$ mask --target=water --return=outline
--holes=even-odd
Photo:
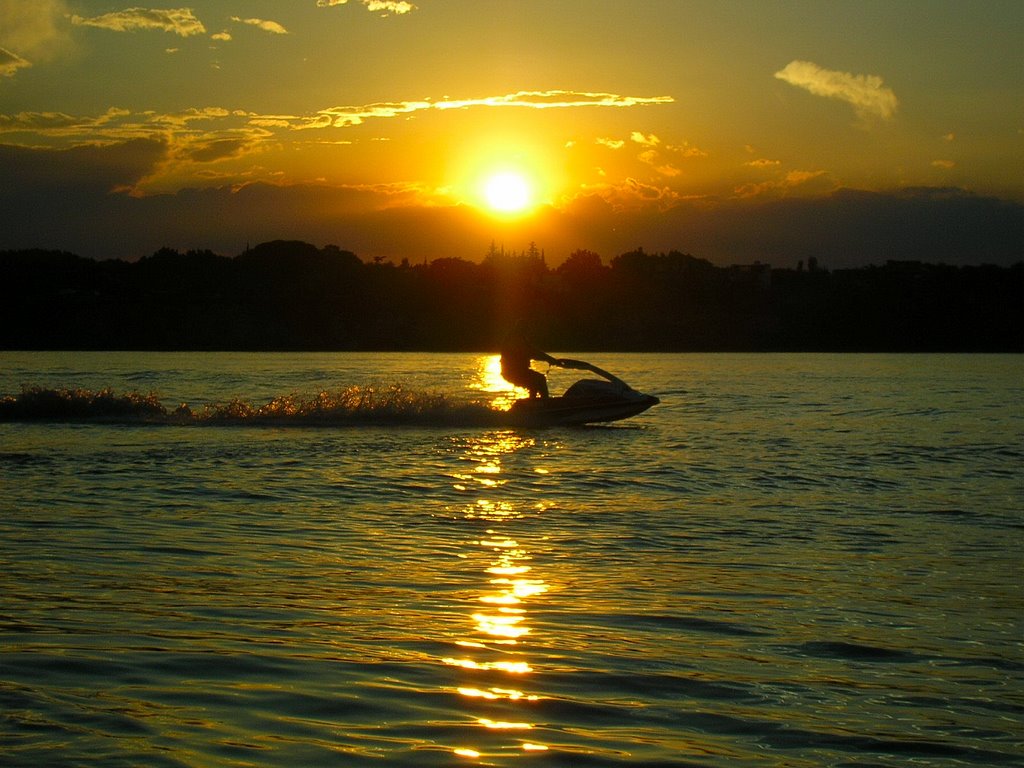
[[[0,393],[16,395],[23,386],[152,393],[168,414],[188,402],[190,419],[99,413],[69,422],[37,418],[0,424],[0,762],[5,766],[908,766],[1024,765],[1024,664],[1021,579],[1024,547],[1024,358],[1009,356],[593,355],[593,361],[662,399],[662,405],[614,427],[512,431],[481,426],[464,409],[503,401],[486,357],[471,355],[8,353],[0,353]],[[443,395],[447,410],[380,423],[372,397],[358,419],[261,421],[253,415],[265,402],[337,391],[385,392],[395,385],[416,402]],[[243,403],[232,420],[199,419],[209,404]],[[552,370],[556,392],[575,377]]]

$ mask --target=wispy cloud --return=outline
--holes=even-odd
[[[547,109],[593,107],[630,107],[674,102],[671,96],[636,97],[605,93],[552,90],[548,91],[521,91],[510,94],[476,98],[391,102],[354,106],[341,106],[321,110],[315,115],[301,118],[292,128],[311,128],[342,127],[361,124],[367,119],[390,118],[426,110],[459,110],[484,107],[512,107],[536,109]]]
[[[392,14],[399,15],[407,14],[418,8],[414,4],[405,0],[359,0],[362,5],[369,11],[374,12],[379,12],[384,16]],[[317,0],[317,7],[332,7],[347,4],[349,0]]]
[[[9,77],[14,75],[17,70],[23,68],[31,66],[30,62],[14,53],[3,48],[0,48],[0,77]]]
[[[0,133],[23,133],[43,137],[65,137],[93,139],[103,135],[104,131],[113,130],[118,131],[115,140],[122,140],[136,137],[137,133],[128,134],[120,131],[121,121],[132,113],[119,108],[111,108],[101,115],[90,117],[73,116],[62,112],[50,111],[45,112],[27,111],[12,115],[0,114]]]
[[[205,33],[206,29],[189,8],[165,9],[128,8],[122,11],[116,11],[93,17],[71,16],[71,21],[74,25],[95,27],[120,32],[128,32],[140,30],[160,30],[186,37]]]
[[[124,139],[123,135],[106,134],[101,136],[93,133],[99,125],[112,133],[116,128],[114,118],[134,136],[156,131],[180,130],[197,121],[213,121],[221,123],[226,131],[246,128],[297,130],[341,128],[358,125],[372,119],[388,119],[425,111],[440,111],[503,107],[509,108],[544,109],[599,107],[623,108],[672,102],[672,97],[639,97],[602,93],[560,91],[524,92],[478,98],[388,102],[327,108],[304,114],[267,114],[216,107],[192,108],[173,113],[130,113],[125,110],[111,110],[100,118],[85,116],[64,118],[59,125],[63,135],[73,135],[99,140]],[[0,114],[0,132],[16,130],[46,132],[56,126],[42,124],[38,118],[28,119],[26,115],[40,115],[44,113],[21,113],[15,117]],[[613,139],[598,140],[610,147],[616,146]]]
[[[284,26],[277,22],[270,20],[265,20],[257,18],[251,18],[243,19],[237,16],[232,16],[231,20],[235,22],[251,25],[270,33],[279,34],[288,34],[288,30]]]
[[[165,159],[154,173],[141,180],[133,193],[144,191],[165,191],[189,176],[208,178],[203,174],[225,172],[224,178],[239,179],[246,171],[240,164],[211,166],[266,151],[271,152],[294,139],[295,132],[311,132],[316,141],[332,141],[339,135],[337,129],[360,124],[365,120],[400,117],[427,110],[443,111],[495,107],[512,107],[541,109],[597,106],[621,107],[661,103],[668,97],[628,97],[609,93],[545,92],[522,92],[482,98],[397,102],[329,108],[306,114],[264,113],[214,106],[169,112],[133,111],[113,107],[100,115],[72,115],[61,112],[23,112],[11,115],[0,114],[0,135],[8,136],[12,145],[53,147],[108,146],[135,140],[155,141],[165,147]],[[670,176],[675,172],[667,165],[659,173]],[[267,179],[268,170],[252,171]],[[286,132],[294,138],[284,139]]]
[[[604,137],[596,138],[596,143],[599,145],[604,146],[610,149],[617,150],[621,149],[625,144],[624,140],[613,139]]]
[[[763,169],[776,167],[780,165],[780,161],[763,158],[758,159],[747,162],[744,165],[755,168]]]
[[[898,100],[894,92],[884,85],[881,77],[874,75],[855,75],[850,73],[825,69],[811,62],[794,60],[781,70],[775,73],[775,77],[797,87],[802,88],[815,95],[836,99],[850,103],[860,117],[892,118],[898,106]]]
[[[440,111],[495,107],[514,107],[535,109],[601,107],[627,107],[672,102],[671,97],[635,97],[604,93],[547,91],[543,92],[524,92],[479,98],[389,102],[364,105],[331,107],[305,114],[269,114],[219,107],[191,108],[171,113],[142,112],[133,114],[127,110],[112,108],[102,115],[73,117],[60,113],[23,112],[13,116],[0,114],[0,132],[36,132],[40,135],[72,135],[95,141],[123,140],[128,135],[134,137],[170,131],[191,130],[191,125],[198,122],[207,122],[223,131],[257,128],[263,131],[341,128],[361,124],[368,119],[388,119],[423,111],[435,110]],[[624,143],[609,139],[598,139],[599,143],[615,148]],[[56,125],[52,118],[61,115]]]

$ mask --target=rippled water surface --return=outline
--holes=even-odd
[[[0,424],[0,764],[7,766],[514,766],[951,766],[1024,765],[1024,480],[1024,359],[1015,356],[581,355],[662,399],[660,406],[610,427],[536,430],[489,429],[453,419],[393,424],[155,424],[142,420],[24,420]],[[485,356],[0,353],[0,396],[33,387],[152,392],[170,409],[236,401],[252,404],[354,387],[501,405]],[[571,373],[552,370],[554,391],[573,381]]]

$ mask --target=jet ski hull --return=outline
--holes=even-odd
[[[508,413],[510,422],[517,426],[575,426],[588,424],[614,422],[640,414],[660,402],[657,397],[635,392],[631,397],[613,395],[605,396],[569,396],[523,399],[516,401]]]
[[[660,402],[659,398],[635,390],[619,378],[592,364],[580,360],[562,359],[558,361],[559,367],[591,371],[603,379],[583,379],[574,383],[560,397],[533,398],[517,400],[505,414],[505,421],[514,426],[572,426],[619,421],[643,412]]]

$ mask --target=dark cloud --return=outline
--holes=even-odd
[[[1011,264],[1024,258],[1024,206],[1017,202],[976,195],[958,189],[910,188],[887,194],[845,190],[814,198],[644,201],[651,189],[633,189],[630,205],[605,190],[578,198],[562,209],[546,208],[521,221],[492,219],[468,206],[427,206],[417,203],[416,190],[396,187],[347,188],[313,184],[285,186],[266,184],[183,190],[172,195],[133,196],[130,191],[168,156],[170,148],[161,141],[137,140],[121,144],[54,151],[0,145],[0,177],[18,181],[0,186],[0,249],[40,247],[65,249],[88,257],[138,258],[162,247],[207,248],[226,255],[237,255],[246,245],[274,239],[300,239],[319,245],[334,243],[367,259],[377,256],[414,262],[448,256],[479,260],[493,240],[517,251],[536,241],[553,266],[573,250],[585,248],[609,257],[640,247],[650,252],[678,249],[720,264],[765,262],[788,267],[813,256],[825,267],[836,268],[900,259],[969,264]],[[242,145],[218,143],[204,148],[210,160],[238,151]]]
[[[705,230],[718,259],[728,252],[743,252],[756,256],[760,249],[763,261],[788,263],[813,256],[825,265],[841,267],[884,262],[890,259],[953,263],[991,263],[1008,264],[1024,258],[1024,205],[995,198],[978,196],[956,189],[921,188],[883,194],[849,189],[814,198],[786,198],[760,204],[736,204],[715,209],[706,216]]]
[[[138,139],[117,144],[80,146],[64,150],[45,150],[0,144],[0,176],[15,181],[4,185],[1,193],[5,201],[11,203],[28,196],[35,198],[52,195],[56,203],[63,198],[81,202],[91,195],[103,195],[117,189],[132,187],[151,172],[167,153],[167,146],[162,140]]]
[[[191,149],[188,153],[190,159],[197,162],[210,162],[233,157],[243,154],[252,142],[246,138],[232,138],[211,140]]]

